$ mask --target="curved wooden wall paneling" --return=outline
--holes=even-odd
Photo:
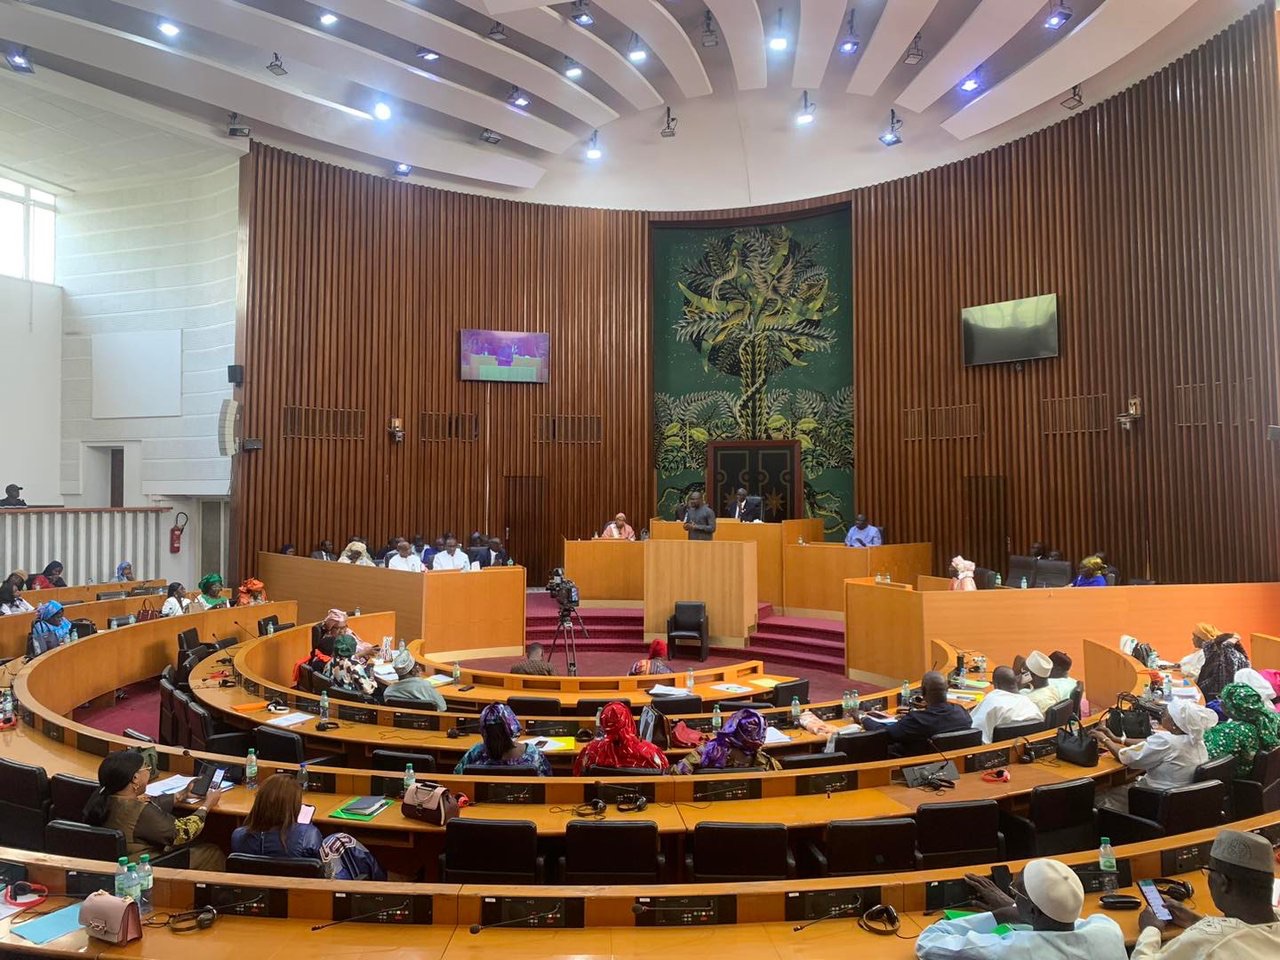
[[[1072,558],[1103,547],[1125,574],[1170,581],[1280,578],[1276,478],[1280,447],[1265,440],[1277,413],[1278,160],[1276,26],[1266,5],[1130,90],[1011,144],[919,175],[840,194],[755,208],[659,213],[547,207],[432,190],[343,170],[255,144],[243,168],[247,277],[244,295],[245,435],[264,438],[265,450],[236,458],[235,543],[239,554],[360,532],[376,543],[389,534],[513,527],[519,559],[560,557],[559,538],[587,536],[617,510],[647,518],[653,507],[648,230],[665,224],[779,219],[849,205],[853,224],[856,489],[858,507],[886,526],[893,541],[932,540],[938,568],[960,550],[984,565],[1002,567],[1004,554],[1043,536]],[[958,313],[963,306],[1057,291],[1062,319],[1062,356],[1016,368],[963,368]],[[553,380],[547,388],[457,382],[457,330],[468,326],[549,330],[553,340]],[[281,439],[281,409],[288,404],[365,410],[364,440]],[[545,414],[600,416],[600,443],[542,443],[534,417]],[[421,442],[417,415],[425,411],[475,414],[479,439]],[[534,524],[507,514],[504,477],[542,476],[546,490]],[[1130,395],[1142,396],[1147,416],[1128,434],[1114,422]],[[408,438],[399,448],[385,438],[388,416],[404,417]],[[1179,426],[1179,412],[1215,422]]]

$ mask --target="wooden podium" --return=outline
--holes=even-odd
[[[744,647],[748,636],[755,628],[758,616],[757,565],[757,548],[754,542],[649,539],[644,546],[644,600],[646,640],[666,635],[667,620],[678,601],[700,601],[706,604],[710,642],[718,646]]]

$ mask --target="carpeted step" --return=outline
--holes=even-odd
[[[828,637],[824,638],[802,637],[770,631],[758,630],[751,638],[749,647],[766,647],[785,650],[807,648],[823,652],[840,651],[842,655],[845,648],[845,640],[842,636],[838,638]]]

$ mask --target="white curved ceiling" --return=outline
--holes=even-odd
[[[461,190],[571,204],[679,209],[770,203],[831,192],[910,173],[987,149],[1066,116],[1059,102],[1079,82],[1090,104],[1155,71],[1247,12],[1255,0],[1069,0],[1071,18],[1057,31],[1046,28],[1047,0],[590,0],[591,26],[573,23],[571,1],[495,0],[0,0],[0,49],[26,48],[38,73],[93,85],[216,134],[234,111],[259,139],[384,175],[398,162],[412,166],[411,179]],[[901,145],[886,149],[878,140],[893,107],[903,122]],[[801,127],[794,122],[803,91],[815,106],[814,121]],[[679,121],[677,137],[660,137],[668,107]],[[840,51],[853,12],[857,52]],[[918,33],[925,56],[916,64],[903,61]],[[585,148],[594,133],[603,157],[590,161]],[[769,48],[780,22],[786,49]],[[971,75],[981,83],[973,92],[957,89]],[[266,70],[277,53],[287,73]],[[386,121],[374,118],[375,103],[391,111]],[[164,20],[179,28],[171,37],[157,29]],[[575,79],[564,74],[571,61],[583,70]]]

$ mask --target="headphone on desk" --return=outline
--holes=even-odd
[[[1188,881],[1160,877],[1151,881],[1163,898],[1183,902],[1192,898],[1194,894],[1194,886]]]
[[[858,927],[867,932],[879,935],[896,935],[900,925],[900,919],[895,909],[891,905],[883,904],[872,907],[858,918]]]
[[[22,909],[27,909],[44,903],[50,891],[44,885],[23,881],[17,881],[4,887],[4,904]],[[18,900],[24,897],[35,897],[30,900]]]
[[[218,915],[216,909],[210,906],[200,909],[171,914],[161,922],[143,922],[147,926],[163,926],[175,933],[184,933],[208,929],[214,925]]]
[[[617,798],[617,809],[619,813],[624,813],[644,811],[650,802],[644,794],[636,794],[634,795],[622,795]]]

